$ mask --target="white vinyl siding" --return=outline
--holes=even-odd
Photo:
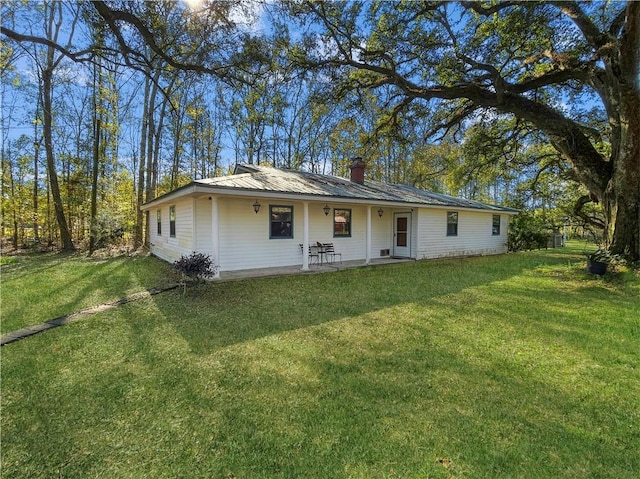
[[[261,210],[256,214],[252,206],[255,200],[251,199],[218,198],[219,214],[219,235],[220,243],[219,247],[221,271],[281,266],[286,264],[283,260],[290,254],[297,254],[299,249],[296,243],[297,234],[294,230],[294,239],[284,239],[277,241],[270,241],[269,236],[270,225],[269,212],[269,204],[267,200],[261,200]]]
[[[212,235],[212,201],[207,197],[196,199],[195,213],[197,226],[195,235],[196,241],[196,251],[211,255],[213,254]],[[216,264],[217,264],[217,258],[212,258]]]
[[[380,250],[389,250],[389,257],[393,254],[393,208],[383,208],[383,214],[381,218],[376,211],[380,208],[375,206],[372,210],[372,248],[371,255],[372,259],[380,258]]]
[[[501,235],[492,235],[492,228],[493,212],[458,211],[458,221],[457,236],[447,236],[447,211],[421,208],[417,227],[420,228],[417,259],[457,256],[500,254],[506,252],[506,236],[508,215],[501,215]]]
[[[269,205],[281,205],[286,203],[281,200],[261,200],[262,207],[257,215],[252,208],[253,199],[219,198],[220,227],[220,265],[221,271],[296,265],[302,265],[302,258],[299,244],[303,242],[304,214],[304,203],[288,201],[293,207],[294,214],[293,225],[293,238],[270,239]],[[342,253],[343,261],[364,259],[366,254],[366,207],[351,205],[352,214],[351,237],[333,238],[333,216],[324,214],[322,208],[325,204],[309,202],[309,240],[312,245],[318,242],[333,242],[336,252]],[[198,249],[204,249],[204,234],[198,244]],[[378,252],[373,248],[372,256],[377,258]],[[378,218],[372,213],[373,226]],[[381,243],[388,248],[388,240]],[[202,224],[197,230],[202,232]]]
[[[219,258],[212,258],[222,271],[302,265],[302,255],[299,244],[303,242],[304,214],[304,203],[280,198],[260,198],[261,208],[257,214],[253,210],[254,197],[218,197],[219,228]],[[393,255],[393,214],[411,212],[411,257],[416,259],[455,256],[504,253],[508,228],[508,215],[501,215],[500,235],[492,235],[493,212],[458,211],[458,237],[447,236],[447,209],[383,207],[383,217],[378,217],[378,205],[371,208],[371,259],[380,258],[380,250],[389,249]],[[185,198],[159,207],[163,223],[162,235],[158,236],[156,225],[149,229],[152,253],[170,262],[177,260],[182,255],[197,251],[213,255],[212,201],[206,195],[195,198]],[[331,208],[329,216],[323,213],[323,202],[308,202],[310,243],[321,242],[333,242],[337,252],[341,253],[343,261],[366,260],[366,230],[367,206],[345,203],[328,203]],[[269,205],[293,205],[293,238],[270,239],[270,226]],[[351,237],[334,237],[334,208],[351,210]],[[176,238],[169,237],[169,205],[176,205]]]
[[[175,203],[176,219],[175,227],[176,231],[175,237],[170,237],[168,229],[169,223],[169,209],[170,205],[162,205],[161,212],[163,223],[167,225],[167,230],[159,237],[155,228],[150,228],[150,238],[151,252],[155,255],[169,262],[174,262],[182,256],[190,254],[194,251],[193,244],[193,200],[189,197]]]

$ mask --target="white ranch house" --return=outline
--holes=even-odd
[[[342,261],[362,261],[364,265],[385,257],[420,259],[457,256],[501,254],[506,252],[507,232],[510,218],[518,210],[438,194],[403,185],[390,185],[364,179],[364,162],[356,158],[351,166],[351,179],[299,171],[286,170],[254,165],[238,165],[233,175],[195,181],[142,205],[148,213],[149,239],[152,254],[170,262],[195,251],[210,255],[218,267],[218,273],[260,268],[299,266],[304,271],[314,266],[309,263],[319,258],[303,254],[301,245],[332,242]],[[304,246],[306,254],[312,249]]]

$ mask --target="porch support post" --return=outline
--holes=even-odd
[[[366,255],[365,264],[371,264],[372,248],[372,220],[371,222],[372,214],[372,207],[370,204],[367,208],[366,223]]]
[[[214,263],[217,267],[217,269],[213,279],[220,279],[220,258],[219,235],[219,221],[218,196],[211,196],[211,205],[212,242],[211,249]]]
[[[198,212],[198,201],[196,198],[192,198],[192,218],[193,218],[191,239],[192,243],[192,251],[197,251],[198,242],[197,239],[198,237],[197,222],[196,220]]]
[[[309,202],[303,202],[303,236],[302,259],[302,270],[305,271],[309,269]]]

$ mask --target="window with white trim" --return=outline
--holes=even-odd
[[[458,212],[447,212],[447,236],[458,236]]]
[[[286,239],[293,238],[293,206],[283,205],[269,205],[270,225],[270,239]]]
[[[173,205],[169,207],[169,217],[170,225],[169,223],[170,233],[170,237],[175,237],[176,235],[176,207],[177,206]]]
[[[333,237],[351,237],[351,221],[352,209],[334,209],[334,230]]]
[[[493,215],[492,226],[492,235],[494,236],[498,236],[500,235],[500,231],[501,219],[500,215]]]

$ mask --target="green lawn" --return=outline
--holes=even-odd
[[[2,347],[2,477],[151,478],[636,478],[640,475],[640,284],[639,274],[623,270],[600,279],[586,274],[579,247],[492,257],[432,261],[343,271],[336,273],[213,284],[165,293]],[[80,296],[70,283],[69,296]]]
[[[66,255],[47,253],[3,257],[1,262],[2,280],[2,319],[0,329],[3,334],[18,329],[39,323],[107,302],[114,301],[124,296],[150,288],[162,286],[177,280],[171,265],[150,256],[122,257],[107,259],[90,259],[80,254]]]

